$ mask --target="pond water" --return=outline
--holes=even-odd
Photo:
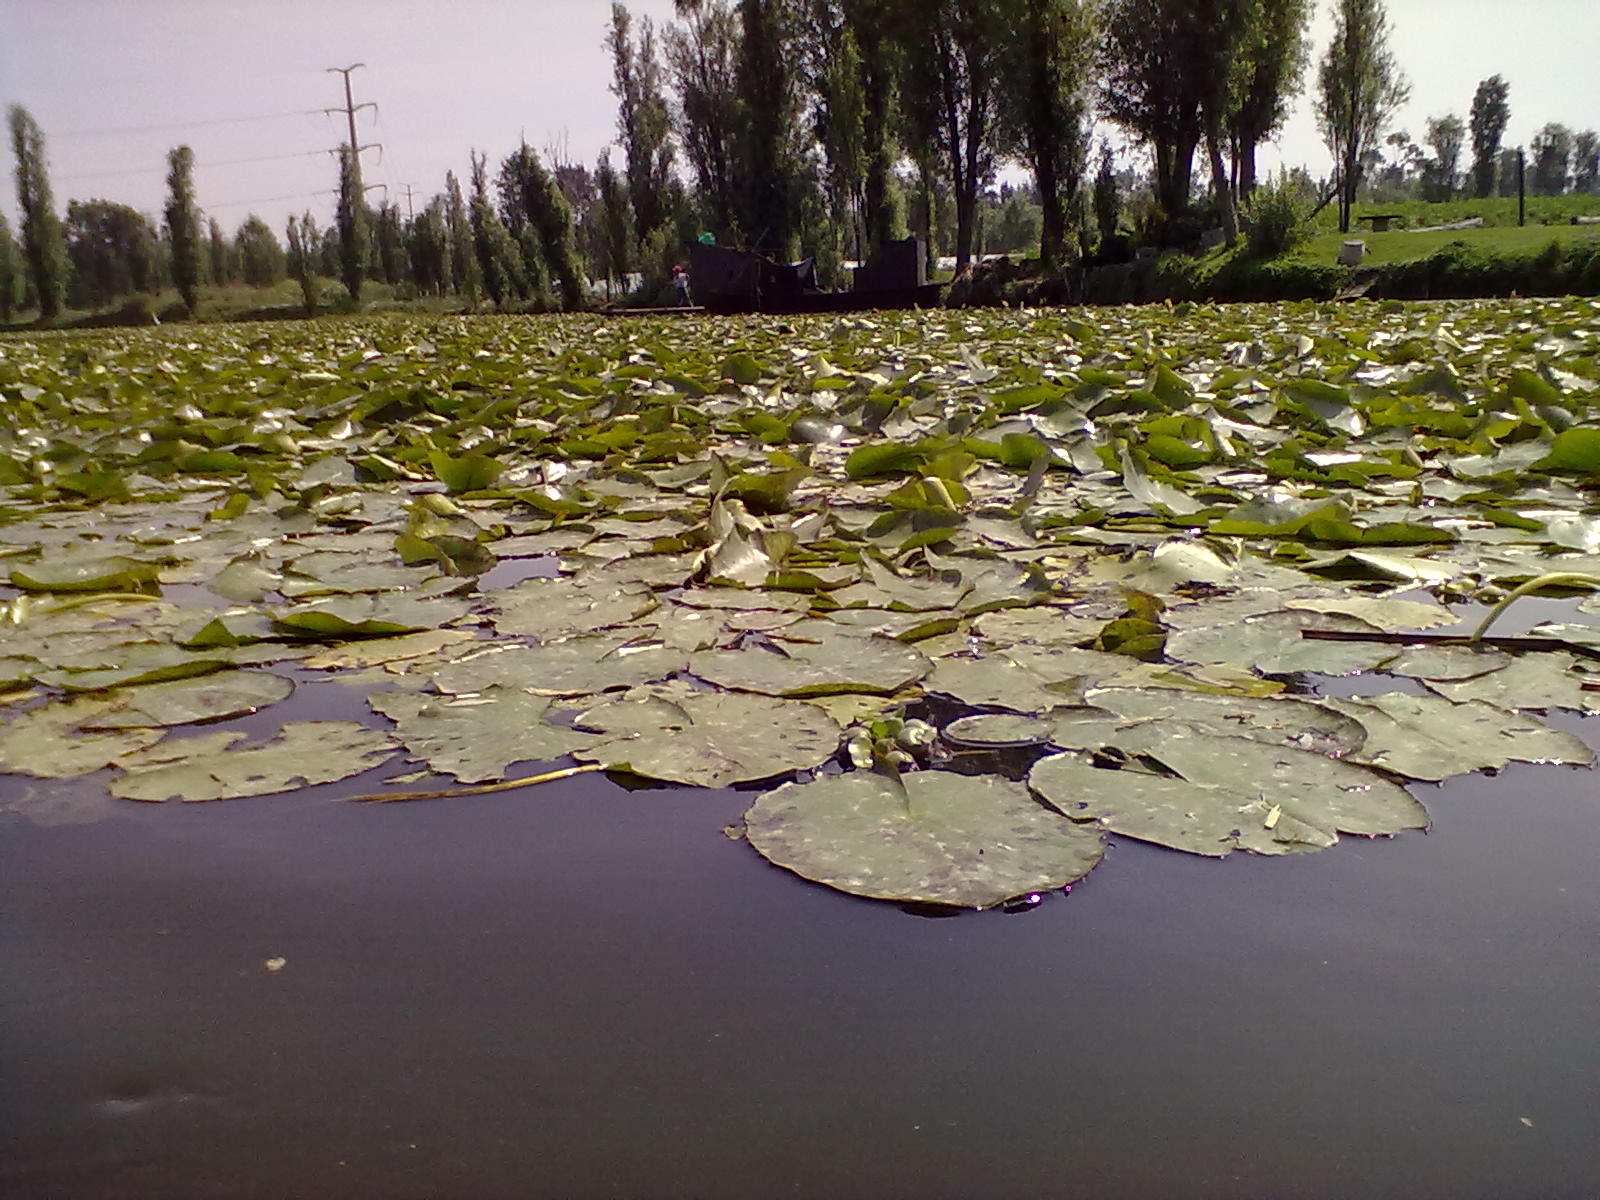
[[[0,1192],[11,1200],[222,1197],[1051,1197],[1592,1197],[1600,1192],[1600,1056],[1593,1030],[1600,988],[1600,796],[1590,771],[1522,766],[1420,790],[1436,830],[1300,858],[1204,860],[1120,839],[1088,880],[1026,912],[926,919],[799,881],[720,833],[750,800],[735,791],[630,790],[590,775],[523,792],[378,807],[337,802],[376,785],[370,777],[277,797],[190,806],[110,802],[97,778],[66,785],[1,778],[0,943]],[[295,717],[336,715],[350,695],[329,684],[297,695]],[[1600,743],[1600,721],[1559,722]]]

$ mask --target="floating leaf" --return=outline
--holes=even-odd
[[[705,651],[692,656],[688,665],[692,673],[721,687],[784,697],[801,697],[853,692],[891,694],[925,676],[933,664],[916,650],[894,639],[833,632],[825,627],[802,624],[781,631],[786,638],[768,648]],[[803,636],[814,640],[796,640]]]
[[[588,695],[663,679],[683,669],[689,659],[685,653],[655,641],[635,641],[627,634],[596,634],[529,646],[518,646],[481,653],[441,667],[431,674],[436,688],[451,694],[469,694],[493,685],[516,687],[544,696]]]
[[[1060,887],[1082,877],[1097,864],[1103,852],[1099,837],[1037,804],[1021,785],[993,776],[965,776],[931,770],[905,775],[903,792],[874,772],[855,772],[802,784],[790,783],[760,796],[744,815],[748,840],[765,858],[804,877],[853,894],[880,899],[985,908],[1026,893]]]
[[[1594,753],[1573,735],[1553,730],[1532,717],[1507,721],[1505,712],[1479,700],[1457,703],[1437,697],[1390,693],[1367,697],[1325,700],[1326,704],[1361,722],[1369,733],[1365,744],[1350,756],[1352,761],[1366,763],[1409,778],[1438,781],[1453,775],[1502,766],[1511,761],[1590,764]]]
[[[12,586],[27,591],[58,592],[131,591],[157,580],[159,565],[118,555],[97,558],[67,562],[44,562],[28,565],[15,565],[10,569],[9,580]]]
[[[288,697],[295,690],[291,680],[263,671],[227,671],[203,677],[155,683],[109,694],[108,698],[117,706],[112,711],[79,723],[85,729],[152,728],[218,720],[251,713]]]
[[[508,766],[524,761],[547,762],[587,748],[597,740],[591,735],[546,720],[549,701],[518,689],[495,686],[471,698],[431,696],[390,692],[376,692],[367,697],[369,706],[396,723],[396,736],[414,758],[424,761],[436,772],[451,774],[463,782],[470,783],[502,778]]]
[[[579,715],[576,727],[606,736],[599,744],[578,751],[577,757],[655,779],[708,787],[719,787],[769,778],[791,771],[813,769],[830,759],[839,748],[840,726],[814,705],[753,695],[730,695],[679,688],[670,695],[624,696]]]
[[[116,762],[127,755],[157,743],[163,736],[162,730],[143,728],[94,733],[84,733],[85,724],[97,721],[116,710],[117,702],[102,695],[77,697],[6,716],[0,727],[0,766],[9,771],[49,778],[68,778],[88,774]]]
[[[275,738],[260,746],[240,748],[232,743],[245,735],[225,732],[211,738],[171,739],[136,761],[123,763],[128,773],[110,783],[111,792],[121,798],[148,801],[202,801],[263,795],[348,778],[376,766],[394,751],[394,743],[385,735],[350,721],[315,721],[286,724]]]

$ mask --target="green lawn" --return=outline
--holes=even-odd
[[[1294,258],[1317,262],[1334,262],[1344,240],[1360,240],[1366,243],[1365,264],[1401,262],[1424,258],[1450,243],[1460,241],[1477,248],[1502,253],[1519,254],[1536,253],[1554,241],[1566,243],[1600,241],[1600,226],[1549,225],[1523,227],[1488,226],[1474,229],[1430,232],[1394,231],[1376,234],[1364,231],[1341,234],[1336,232],[1320,233],[1293,253]]]

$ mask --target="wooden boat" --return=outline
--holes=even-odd
[[[856,286],[850,291],[825,291],[817,285],[814,259],[791,264],[778,263],[756,253],[699,243],[690,249],[690,285],[695,302],[711,314],[767,313],[786,314],[845,312],[878,309],[902,309],[939,306],[943,285],[925,282],[925,274],[908,270],[890,272],[876,264],[856,269]]]

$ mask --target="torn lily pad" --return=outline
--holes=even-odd
[[[1082,877],[1098,863],[1103,852],[1099,835],[1037,804],[1022,785],[993,776],[963,776],[937,770],[906,774],[902,791],[878,773],[859,771],[802,784],[789,783],[759,797],[745,813],[746,839],[770,862],[838,890],[876,899],[988,908],[1025,893],[1060,887]]]
[[[85,724],[99,720],[116,710],[117,702],[102,695],[84,695],[17,713],[8,713],[0,724],[0,767],[7,771],[49,778],[69,778],[84,775],[113,764],[126,756],[155,744],[165,735],[161,729],[140,728],[101,732],[86,732]]]
[[[547,762],[594,745],[594,736],[546,720],[550,700],[513,688],[495,686],[471,697],[425,696],[412,693],[377,692],[367,696],[369,707],[396,723],[396,736],[414,758],[424,761],[436,772],[449,774],[468,784],[502,778],[510,765],[521,762]]]
[[[779,631],[786,636],[769,647],[703,651],[690,657],[690,672],[720,687],[784,697],[801,697],[853,692],[891,694],[925,676],[933,664],[916,650],[894,639],[835,632],[819,622],[810,622]]]
[[[597,743],[577,751],[576,757],[651,778],[706,787],[718,787],[766,779],[792,771],[813,769],[833,757],[839,746],[840,727],[815,705],[754,695],[680,689],[658,689],[666,694],[627,695],[584,712],[575,721],[577,728],[601,735]]]
[[[572,696],[599,693],[663,679],[683,669],[689,660],[684,652],[652,640],[636,640],[625,633],[608,633],[482,652],[436,669],[431,675],[438,690],[453,694],[473,693],[494,685],[516,687],[544,696]]]
[[[110,789],[117,797],[145,801],[203,801],[265,795],[352,777],[376,766],[393,753],[396,745],[388,736],[352,721],[311,721],[286,724],[273,740],[258,746],[239,748],[234,744],[244,734],[227,732],[204,738],[171,739],[136,759],[123,762],[127,774],[111,782]]]
[[[1324,703],[1362,723],[1368,732],[1365,744],[1349,756],[1352,760],[1410,778],[1434,781],[1479,770],[1503,767],[1512,761],[1590,765],[1594,753],[1576,736],[1552,729],[1528,714],[1508,719],[1506,712],[1478,699],[1457,703],[1439,697],[1389,693],[1369,697],[1329,699]]]

